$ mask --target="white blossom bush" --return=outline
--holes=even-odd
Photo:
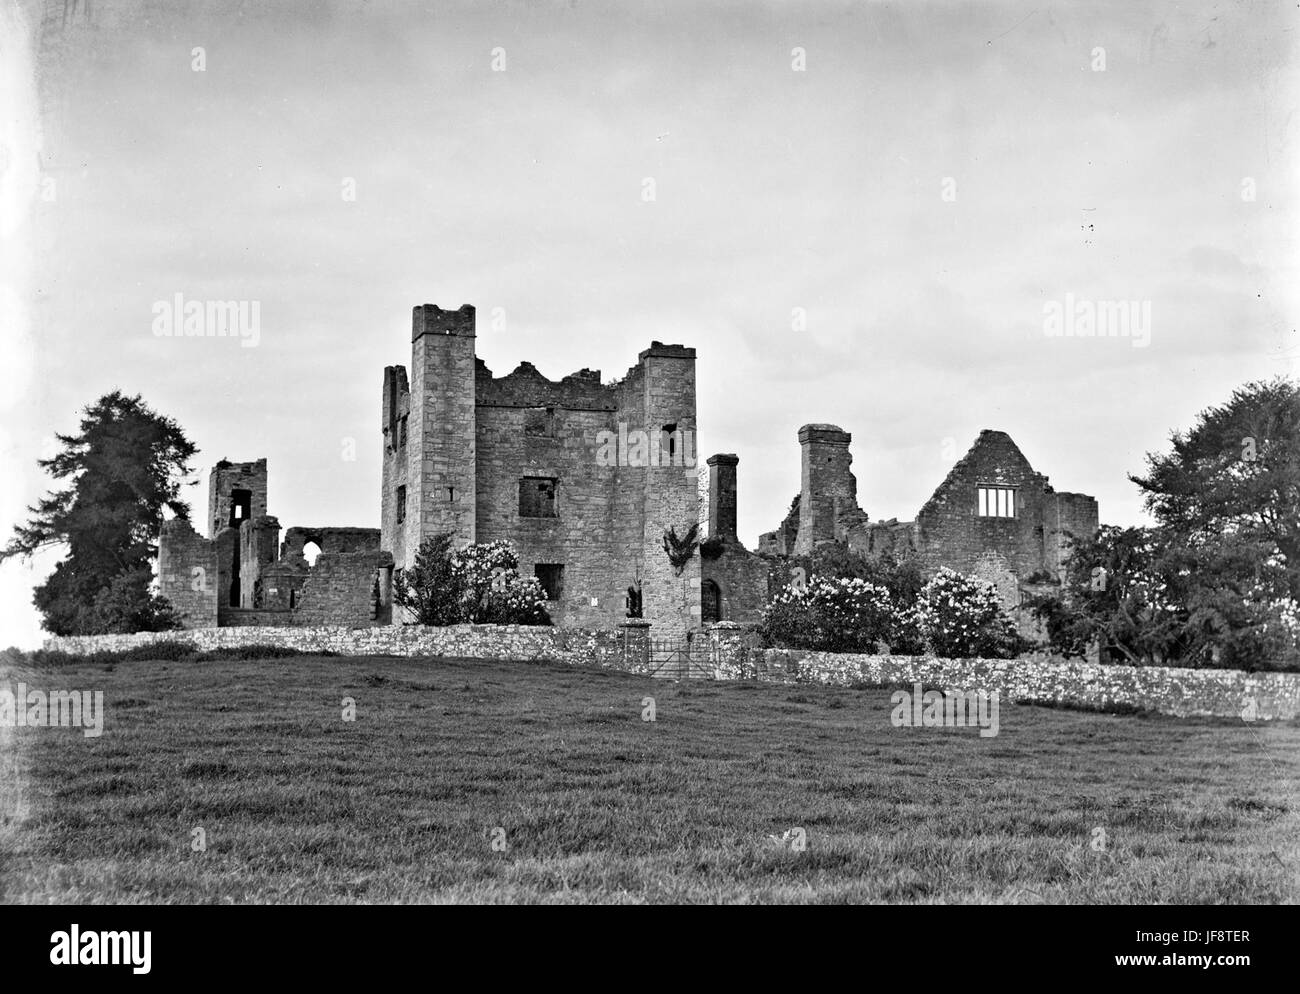
[[[518,554],[510,542],[499,540],[489,543],[467,545],[451,555],[451,571],[461,585],[460,599],[462,620],[468,623],[545,625],[550,623],[545,594],[537,577],[521,577],[518,572]]]
[[[1293,646],[1300,646],[1300,603],[1291,598],[1285,598],[1270,602],[1270,609],[1276,614],[1277,622],[1282,631],[1286,632]]]
[[[947,658],[1010,658],[1023,650],[1024,646],[1013,621],[1003,612],[995,586],[943,567],[923,588],[914,609],[916,625],[928,648],[936,656]]]
[[[538,579],[518,575],[518,554],[510,543],[502,541],[466,546],[453,552],[448,534],[427,537],[421,544],[413,568],[404,571],[395,584],[394,597],[396,602],[410,611],[417,623],[437,626],[467,623],[541,625],[551,624],[544,592]]]
[[[874,652],[879,643],[889,643],[896,627],[898,614],[887,589],[862,579],[813,576],[803,585],[791,584],[777,593],[765,608],[759,628],[760,633],[769,644],[793,648],[839,652]]]

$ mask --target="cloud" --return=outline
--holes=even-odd
[[[948,436],[965,445],[982,426],[1007,429],[1066,486],[1104,496],[1103,511],[1122,507],[1129,444],[1151,444],[1240,381],[1273,372],[1295,347],[1296,278],[1290,245],[1296,227],[1293,38],[1271,8],[1198,9],[1178,4],[1044,7],[1027,1],[984,4],[730,3],[598,9],[579,4],[476,4],[258,3],[231,9],[141,2],[90,6],[96,25],[42,37],[48,168],[60,170],[60,200],[32,215],[32,282],[18,297],[41,339],[14,446],[29,447],[99,393],[121,384],[180,420],[203,450],[199,461],[269,457],[275,513],[284,521],[374,523],[377,513],[374,437],[380,369],[409,361],[410,307],[423,302],[480,308],[479,353],[499,375],[526,359],[554,378],[587,366],[620,377],[653,337],[698,348],[701,444],[741,455],[743,533],[775,527],[798,483],[797,426],[831,420],[855,433],[856,468],[872,509],[907,517],[943,476],[931,455]],[[149,306],[174,293],[262,301],[263,343],[255,350],[151,338]],[[1152,301],[1153,343],[1049,340],[1042,334],[1042,303],[1065,295]],[[359,460],[340,469],[337,436],[358,434]],[[26,473],[15,501],[38,497],[42,481]],[[1095,46],[1107,48],[1106,72],[1088,68]],[[1253,177],[1260,199],[1242,202],[1242,178]],[[490,69],[495,46],[508,52],[507,72]],[[791,70],[793,47],[806,49],[807,72]],[[206,71],[191,70],[192,47],[206,48]],[[344,177],[356,180],[356,201],[340,196]],[[492,307],[504,308],[504,328],[487,324]],[[656,200],[641,198],[645,178],[655,179]]]

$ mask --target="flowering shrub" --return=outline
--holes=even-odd
[[[494,606],[501,607],[501,600],[512,579],[518,579],[518,555],[510,544],[502,540],[489,543],[468,545],[450,555],[451,572],[458,582],[459,592],[459,615],[462,621],[473,623],[487,623],[487,617],[493,610]]]
[[[864,580],[853,578],[832,579],[815,575],[804,584],[792,584],[777,593],[765,609],[759,630],[766,642],[787,647],[840,652],[873,652],[877,642],[888,642],[894,630],[896,613],[887,589]]]
[[[445,625],[462,623],[544,625],[551,624],[542,587],[537,577],[521,577],[518,573],[518,555],[510,543],[502,541],[468,546],[452,552],[449,535],[434,535],[422,542],[413,568],[402,573],[395,583],[394,598],[398,604],[411,610],[418,624]]]
[[[920,623],[920,616],[915,603],[900,608],[896,611],[888,642],[890,653],[894,655],[921,655],[928,651],[927,642]]]
[[[775,594],[765,610],[758,630],[768,645],[834,652],[875,653],[884,645],[892,655],[915,655],[928,651],[948,659],[969,657],[1004,658],[1018,654],[1025,646],[1012,621],[1003,613],[995,588],[945,568],[920,590],[915,604],[898,605],[885,587],[860,578],[812,576],[805,584],[791,584]]]
[[[930,650],[937,656],[948,658],[1010,658],[1025,648],[1013,622],[1002,610],[996,589],[991,585],[943,567],[922,589],[914,609],[915,624]]]

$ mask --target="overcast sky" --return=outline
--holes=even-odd
[[[0,309],[8,370],[0,442],[0,522],[6,534],[50,484],[34,463],[92,400],[117,387],[178,420],[201,450],[189,498],[198,518],[206,512],[206,469],[219,459],[269,459],[271,511],[283,525],[379,525],[381,368],[409,362],[411,306],[478,307],[478,353],[499,376],[526,359],[554,379],[586,366],[620,377],[653,338],[697,348],[699,451],[738,453],[740,536],[749,545],[778,524],[799,485],[798,426],[831,421],[851,432],[860,503],[872,517],[910,519],[983,427],[1006,430],[1057,489],[1095,494],[1104,523],[1141,523],[1140,497],[1125,475],[1238,384],[1297,371],[1296,5],[1289,3],[628,3],[222,3],[69,1],[69,23],[24,0],[0,13],[4,132]],[[260,343],[154,336],[153,305],[184,297],[260,302]],[[1150,339],[1048,337],[1044,305],[1072,300],[1150,302]],[[30,593],[58,557],[0,566],[0,644],[34,645],[41,636]]]

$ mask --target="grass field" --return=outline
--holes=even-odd
[[[0,777],[0,900],[8,902],[845,902],[1294,902],[1298,897],[1300,728],[1002,706],[999,735],[981,739],[975,729],[894,728],[887,690],[652,680],[614,672],[506,662],[304,657],[266,661],[117,663],[25,673],[29,686],[105,691],[108,714],[103,736],[89,739],[73,729],[0,729],[6,753]],[[771,839],[797,826],[807,834],[802,852]],[[642,720],[645,696],[655,697],[656,721]],[[343,721],[344,697],[356,699],[356,721]],[[195,828],[205,832],[206,851],[194,851]]]

